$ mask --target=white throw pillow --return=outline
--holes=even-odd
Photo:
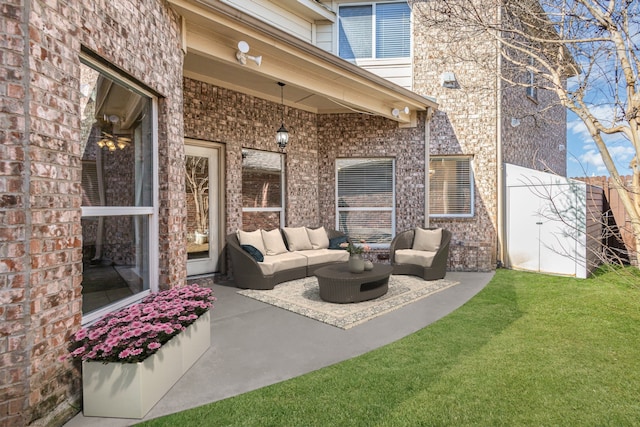
[[[284,227],[284,231],[290,251],[304,250],[308,250],[312,249],[312,245],[306,230],[305,227]]]
[[[323,226],[317,229],[312,229],[306,228],[307,233],[313,249],[327,249],[329,246],[329,239],[327,234]]]
[[[238,229],[237,234],[240,245],[249,245],[253,246],[257,249],[264,255],[266,254],[266,251],[262,236],[261,230],[257,230],[252,232],[246,232]]]
[[[435,252],[439,249],[442,238],[442,229],[440,228],[435,229],[431,230],[424,229],[417,227],[415,230],[415,234],[412,249],[417,250]]]
[[[262,236],[266,251],[266,255],[276,255],[287,252],[287,249],[282,238],[281,233],[279,229],[275,229],[270,231],[261,230]]]

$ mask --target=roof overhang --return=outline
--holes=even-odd
[[[284,96],[287,105],[318,114],[358,112],[386,117],[407,125],[415,122],[415,112],[438,108],[435,100],[421,96],[374,74],[228,5],[216,0],[169,0],[174,9],[183,19],[183,47],[185,51],[184,76],[275,102],[280,102],[280,87],[277,82],[285,83]],[[241,39],[250,45],[249,55],[262,57],[261,66],[249,59],[244,66],[237,60],[238,43]],[[410,114],[393,115],[392,110],[396,108],[402,111],[409,107]]]

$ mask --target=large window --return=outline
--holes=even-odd
[[[348,235],[353,241],[363,239],[374,248],[388,247],[394,235],[395,225],[395,201],[394,160],[387,158],[363,158],[359,159],[336,159],[336,183],[337,228]]]
[[[244,149],[242,153],[242,189],[243,211],[243,230],[248,231],[259,229],[267,230],[284,227],[284,155],[270,152]]]
[[[338,46],[339,56],[346,59],[372,59],[405,58],[410,57],[411,39],[410,9],[407,2],[396,2],[392,3],[377,3],[360,5],[344,6],[339,7]]]
[[[430,217],[473,217],[473,203],[474,197],[473,176],[470,157],[447,157],[431,156],[429,166],[430,183],[429,200]]]
[[[90,58],[83,57],[81,65],[81,107],[82,197],[83,271],[82,291],[83,301],[83,322],[88,322],[109,311],[139,299],[157,286],[154,271],[157,255],[156,245],[151,243],[157,240],[157,229],[155,216],[157,192],[154,188],[155,100],[151,94],[123,77],[109,72]]]

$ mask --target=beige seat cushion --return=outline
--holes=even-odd
[[[431,267],[434,258],[437,252],[433,251],[428,251],[409,249],[403,249],[399,250],[396,250],[394,254],[395,262],[398,264],[406,264],[419,265],[423,267]]]
[[[289,251],[308,250],[312,249],[312,245],[308,235],[305,227],[285,227],[283,230],[285,234],[288,243]]]
[[[302,255],[306,257],[308,265],[316,265],[331,262],[347,262],[349,258],[349,252],[342,250],[318,249],[308,250],[296,252],[296,254]]]
[[[306,228],[307,233],[313,249],[327,249],[329,246],[329,240],[328,236],[324,227],[322,227],[315,229]]]
[[[282,235],[279,229],[274,229],[270,231],[261,230],[262,234],[262,237],[266,251],[265,255],[276,255],[287,252],[287,249],[282,238]]]
[[[237,235],[240,245],[249,245],[253,246],[257,249],[264,255],[266,254],[266,251],[262,236],[261,230],[257,230],[252,232],[246,232],[241,230],[237,230]]]
[[[306,268],[307,264],[307,258],[296,253],[290,252],[286,252],[278,255],[265,256],[264,261],[258,263],[263,274],[269,276],[280,271],[289,270],[295,268]]]
[[[438,228],[439,229],[430,230],[424,229],[417,227],[415,231],[414,239],[412,249],[416,250],[429,251],[435,252],[439,249],[442,238],[442,229]]]

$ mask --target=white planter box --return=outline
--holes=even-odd
[[[139,363],[120,363],[82,362],[83,386],[83,412],[85,416],[124,418],[143,418],[150,410],[211,345],[210,326],[210,311],[207,311],[183,332],[174,337],[160,348],[157,353]]]

